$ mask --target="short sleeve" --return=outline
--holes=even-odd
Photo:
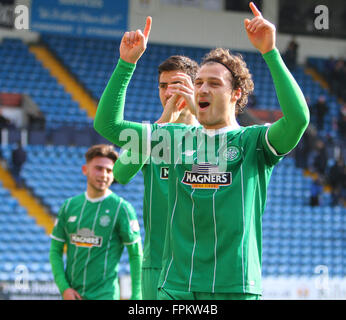
[[[119,234],[121,240],[124,245],[129,245],[135,243],[140,240],[140,228],[139,224],[135,210],[131,204],[124,200],[123,199],[121,206],[117,223],[116,229]]]

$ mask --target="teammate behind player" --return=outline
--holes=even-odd
[[[132,294],[131,299],[141,299],[141,274],[142,252],[139,226],[135,211],[129,203],[112,192],[109,188],[113,180],[113,167],[118,158],[118,154],[111,145],[94,145],[85,153],[86,163],[82,167],[82,172],[87,178],[87,188],[86,192],[66,200],[60,210],[51,237],[50,259],[53,275],[60,292],[64,300],[114,300],[120,298],[118,278],[118,268],[121,255],[125,245],[128,250],[132,283]],[[65,243],[67,247],[67,254],[66,269],[64,269],[63,252]]]
[[[140,139],[138,146],[150,144],[152,152],[158,143],[152,137],[159,128],[167,131],[165,141],[173,147],[175,142],[183,142],[179,146],[189,145],[180,154],[182,161],[170,162],[169,169],[168,215],[162,271],[160,277],[158,299],[259,299],[261,294],[262,215],[265,207],[267,187],[274,167],[298,142],[309,122],[309,112],[302,92],[283,62],[275,44],[275,26],[263,18],[254,4],[249,3],[255,18],[243,21],[249,40],[262,55],[267,64],[272,76],[283,117],[268,127],[260,125],[240,127],[235,120],[237,107],[244,107],[247,93],[251,91],[251,78],[244,61],[235,58],[225,50],[217,49],[210,52],[204,60],[195,80],[195,91],[196,115],[203,128],[178,124],[162,126],[155,124],[145,125],[123,121],[123,111],[126,89],[138,60],[146,49],[152,19],[148,18],[144,32],[125,33],[120,46],[120,60],[101,98],[95,119],[94,126],[97,131],[115,144],[124,145],[119,137],[123,129],[134,129]],[[212,138],[214,142],[209,149],[200,149],[198,142]],[[185,98],[186,94],[181,87],[171,91]],[[175,136],[175,129],[179,129],[184,135]],[[211,153],[214,157],[213,161],[205,161]]]
[[[144,182],[143,217],[145,231],[144,252],[142,270],[142,296],[143,300],[157,300],[157,295],[158,280],[161,271],[163,246],[166,230],[168,191],[168,165],[163,163],[159,164],[154,164],[154,159],[150,159],[145,164],[125,163],[121,159],[130,157],[129,152],[121,154],[119,159],[115,164],[113,170],[115,180],[123,184],[127,184],[141,169],[143,174]],[[193,82],[195,78],[198,66],[196,62],[185,56],[176,55],[170,57],[161,63],[158,68],[159,78],[159,94],[161,103],[164,110],[160,118],[156,123],[174,122],[172,123],[198,124],[192,112],[196,112],[193,102]],[[181,100],[177,94],[172,94],[171,90],[176,86],[182,85],[184,84],[191,97],[189,103],[191,107],[186,107],[174,114],[174,110],[186,102]]]

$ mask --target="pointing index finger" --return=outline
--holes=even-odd
[[[253,2],[250,2],[250,8],[254,15],[254,16],[258,17],[256,16],[262,16],[261,12],[260,12]]]
[[[152,22],[152,17],[148,16],[146,20],[146,23],[143,33],[146,39],[148,39],[150,33]]]

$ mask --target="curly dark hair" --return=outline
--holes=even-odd
[[[219,63],[223,65],[230,71],[231,75],[230,81],[231,81],[233,91],[234,90],[241,89],[241,98],[237,101],[236,106],[236,114],[242,113],[248,101],[248,96],[253,92],[254,88],[254,84],[251,75],[243,58],[240,54],[235,55],[230,52],[229,49],[220,48],[216,48],[206,54],[202,60],[201,65],[202,66],[209,63]]]
[[[188,57],[181,55],[173,55],[175,56],[171,56],[161,63],[158,68],[159,78],[160,78],[161,73],[167,71],[180,71],[186,73],[191,79],[194,83],[198,69],[198,63]]]

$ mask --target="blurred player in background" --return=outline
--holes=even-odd
[[[125,245],[128,249],[132,284],[132,299],[141,299],[141,274],[142,250],[139,226],[135,211],[131,205],[123,199],[112,192],[109,188],[113,181],[113,167],[118,158],[118,154],[111,145],[94,145],[85,153],[86,163],[82,168],[82,172],[87,178],[87,188],[86,192],[66,200],[60,210],[51,237],[50,260],[55,281],[64,300],[114,300],[120,298],[118,278],[118,268],[121,255]],[[64,244],[67,244],[67,262],[66,269],[64,269],[63,254]]]
[[[142,270],[142,300],[157,300],[157,287],[162,265],[162,254],[166,228],[168,192],[168,165],[163,163],[159,164],[155,164],[153,159],[149,159],[145,164],[135,164],[130,162],[126,165],[122,159],[130,157],[130,151],[122,154],[119,159],[115,164],[113,170],[115,180],[123,184],[128,183],[141,169],[143,173],[144,183],[143,216],[145,232],[144,251]],[[190,100],[190,107],[185,107],[174,115],[174,110],[185,103],[177,94],[172,94],[172,85],[184,85],[186,90],[193,94],[193,82],[195,78],[198,66],[196,62],[185,56],[176,55],[170,57],[161,63],[158,68],[159,78],[159,94],[161,103],[164,111],[157,123],[162,123],[169,122],[190,124],[191,125],[198,124],[194,115],[195,109]]]
[[[188,148],[182,149],[180,163],[171,156],[169,168],[168,217],[162,271],[160,277],[158,298],[182,300],[229,299],[260,299],[261,294],[262,216],[265,206],[267,188],[273,168],[284,156],[296,146],[309,123],[309,111],[303,94],[284,63],[275,45],[276,27],[264,18],[254,4],[249,4],[255,18],[243,20],[249,40],[262,55],[270,70],[279,102],[284,116],[270,126],[257,125],[246,127],[239,126],[236,120],[237,112],[246,105],[248,95],[254,89],[251,76],[243,59],[223,49],[212,50],[204,59],[196,77],[194,92],[197,118],[203,128],[177,124],[161,125],[157,124],[145,125],[122,120],[126,89],[137,62],[146,48],[152,19],[148,17],[143,34],[140,30],[125,33],[120,46],[120,60],[101,98],[93,126],[99,133],[117,145],[125,145],[119,136],[125,128],[135,130],[139,138],[139,152],[145,153],[144,145],[149,145],[152,153],[158,143],[153,138],[157,130],[165,129],[167,134],[164,142],[173,147],[177,143],[184,147],[189,140]],[[183,87],[176,87],[171,91],[187,99],[191,98]],[[209,139],[215,141],[209,148],[200,148],[197,142]],[[209,161],[209,155],[215,156],[213,161]],[[177,137],[176,129],[183,133]]]

